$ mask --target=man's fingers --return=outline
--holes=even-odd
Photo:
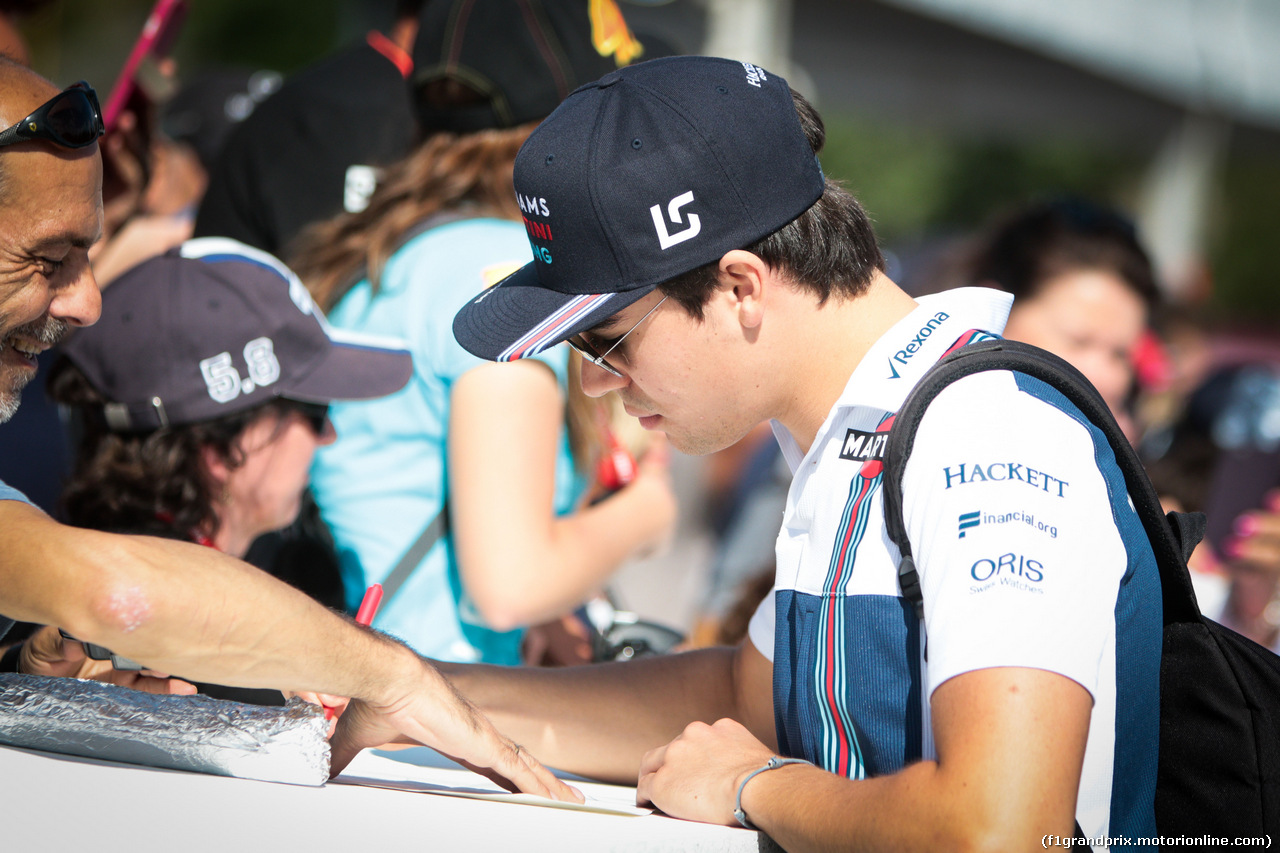
[[[521,747],[499,733],[488,719],[473,706],[433,667],[428,666],[422,671],[425,677],[420,689],[397,701],[374,707],[360,701],[353,701],[341,718],[331,742],[331,776],[339,774],[362,747],[381,744],[404,737],[437,750],[506,788],[566,802],[584,802],[582,794],[559,780]]]
[[[581,791],[563,782],[520,745],[508,741],[503,744],[501,758],[495,762],[493,767],[482,767],[463,760],[453,759],[510,791],[526,793],[564,802],[582,803],[586,800]]]
[[[652,796],[652,790],[657,772],[650,772],[646,773],[642,772],[637,782],[636,795],[636,802],[637,806],[645,807],[653,805]]]
[[[360,749],[354,748],[347,744],[340,744],[330,739],[329,756],[329,780],[336,776],[360,753]]]
[[[665,762],[668,744],[650,750],[643,756],[638,771],[636,803],[640,806],[652,805],[652,795],[657,773]]]
[[[331,760],[331,778],[338,775],[365,746],[384,744],[395,739],[401,732],[373,711],[363,702],[352,700],[341,715],[336,728],[330,738]]]
[[[548,796],[552,799],[564,802],[585,803],[585,796],[579,789],[562,781],[540,762],[525,750],[520,747],[519,752],[519,758],[548,789]]]
[[[331,746],[330,778],[336,778],[342,771],[360,751],[360,749],[332,738]]]
[[[150,693],[176,695],[196,695],[197,689],[194,685],[177,678],[167,677],[156,677],[145,675],[137,675],[132,683],[125,685],[133,689]]]
[[[643,755],[637,775],[642,776],[654,772],[664,763],[668,744],[650,750]]]

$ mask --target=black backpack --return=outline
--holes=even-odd
[[[1159,565],[1163,601],[1163,644],[1160,671],[1159,761],[1155,805],[1156,828],[1163,836],[1259,836],[1280,831],[1280,656],[1200,614],[1187,567],[1187,558],[1205,533],[1204,513],[1164,513],[1147,473],[1099,394],[1075,368],[1056,356],[1032,346],[1005,340],[991,340],[960,347],[940,360],[915,387],[896,416],[885,451],[884,510],[888,534],[902,554],[899,571],[902,594],[922,612],[920,587],[902,517],[902,476],[921,416],[934,397],[954,380],[983,371],[1010,370],[1041,380],[1061,392],[1105,435],[1112,448]]]

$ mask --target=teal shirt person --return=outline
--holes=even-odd
[[[523,225],[500,219],[467,219],[438,225],[409,240],[387,261],[376,296],[367,279],[358,283],[327,313],[331,325],[348,332],[397,337],[406,342],[414,358],[414,376],[402,392],[370,402],[333,404],[330,415],[340,440],[318,452],[312,471],[312,490],[335,540],[348,608],[354,613],[369,583],[382,583],[443,506],[450,487],[446,445],[450,394],[454,383],[467,371],[486,362],[462,350],[451,333],[454,314],[487,284],[532,259]],[[451,538],[446,533],[428,552],[397,592],[383,601],[373,627],[403,640],[419,653],[440,660],[518,665],[522,630],[496,632],[486,625],[463,588]],[[554,509],[560,516],[575,509],[587,483],[575,470],[566,432],[562,428],[557,452]],[[562,388],[567,386],[568,350],[560,346],[539,358],[550,367]]]

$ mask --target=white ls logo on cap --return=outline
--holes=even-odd
[[[673,234],[669,233],[662,215],[660,205],[652,205],[650,211],[658,236],[661,248],[664,251],[672,246],[688,240],[696,236],[700,231],[701,225],[699,215],[691,213],[688,215],[689,223],[686,228]],[[668,205],[668,216],[671,222],[676,225],[684,224],[679,209],[695,201],[693,192],[689,191],[672,199]]]

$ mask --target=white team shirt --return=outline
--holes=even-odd
[[[1008,372],[982,373],[959,380],[938,394],[922,419],[903,479],[903,513],[921,579],[924,602],[924,631],[900,600],[896,550],[885,530],[878,474],[865,461],[879,457],[876,431],[899,406],[922,375],[969,329],[1000,334],[1013,298],[1007,294],[973,287],[920,298],[918,308],[883,335],[860,363],[806,455],[777,421],[772,426],[794,476],[778,540],[776,585],[751,619],[748,636],[775,665],[775,699],[781,742],[825,767],[856,778],[895,771],[916,758],[934,758],[928,700],[940,684],[960,674],[994,666],[1032,667],[1058,673],[1082,685],[1094,699],[1077,818],[1091,837],[1114,828],[1113,777],[1125,761],[1146,767],[1147,755],[1116,755],[1117,703],[1117,624],[1126,625],[1125,654],[1158,671],[1159,625],[1152,652],[1149,620],[1136,631],[1131,624],[1136,591],[1120,589],[1134,568],[1121,526],[1137,519],[1126,496],[1098,465],[1095,436],[1039,388],[1029,388]],[[1153,718],[1145,687],[1136,725],[1146,730]],[[785,620],[784,636],[775,636],[777,619]]]

